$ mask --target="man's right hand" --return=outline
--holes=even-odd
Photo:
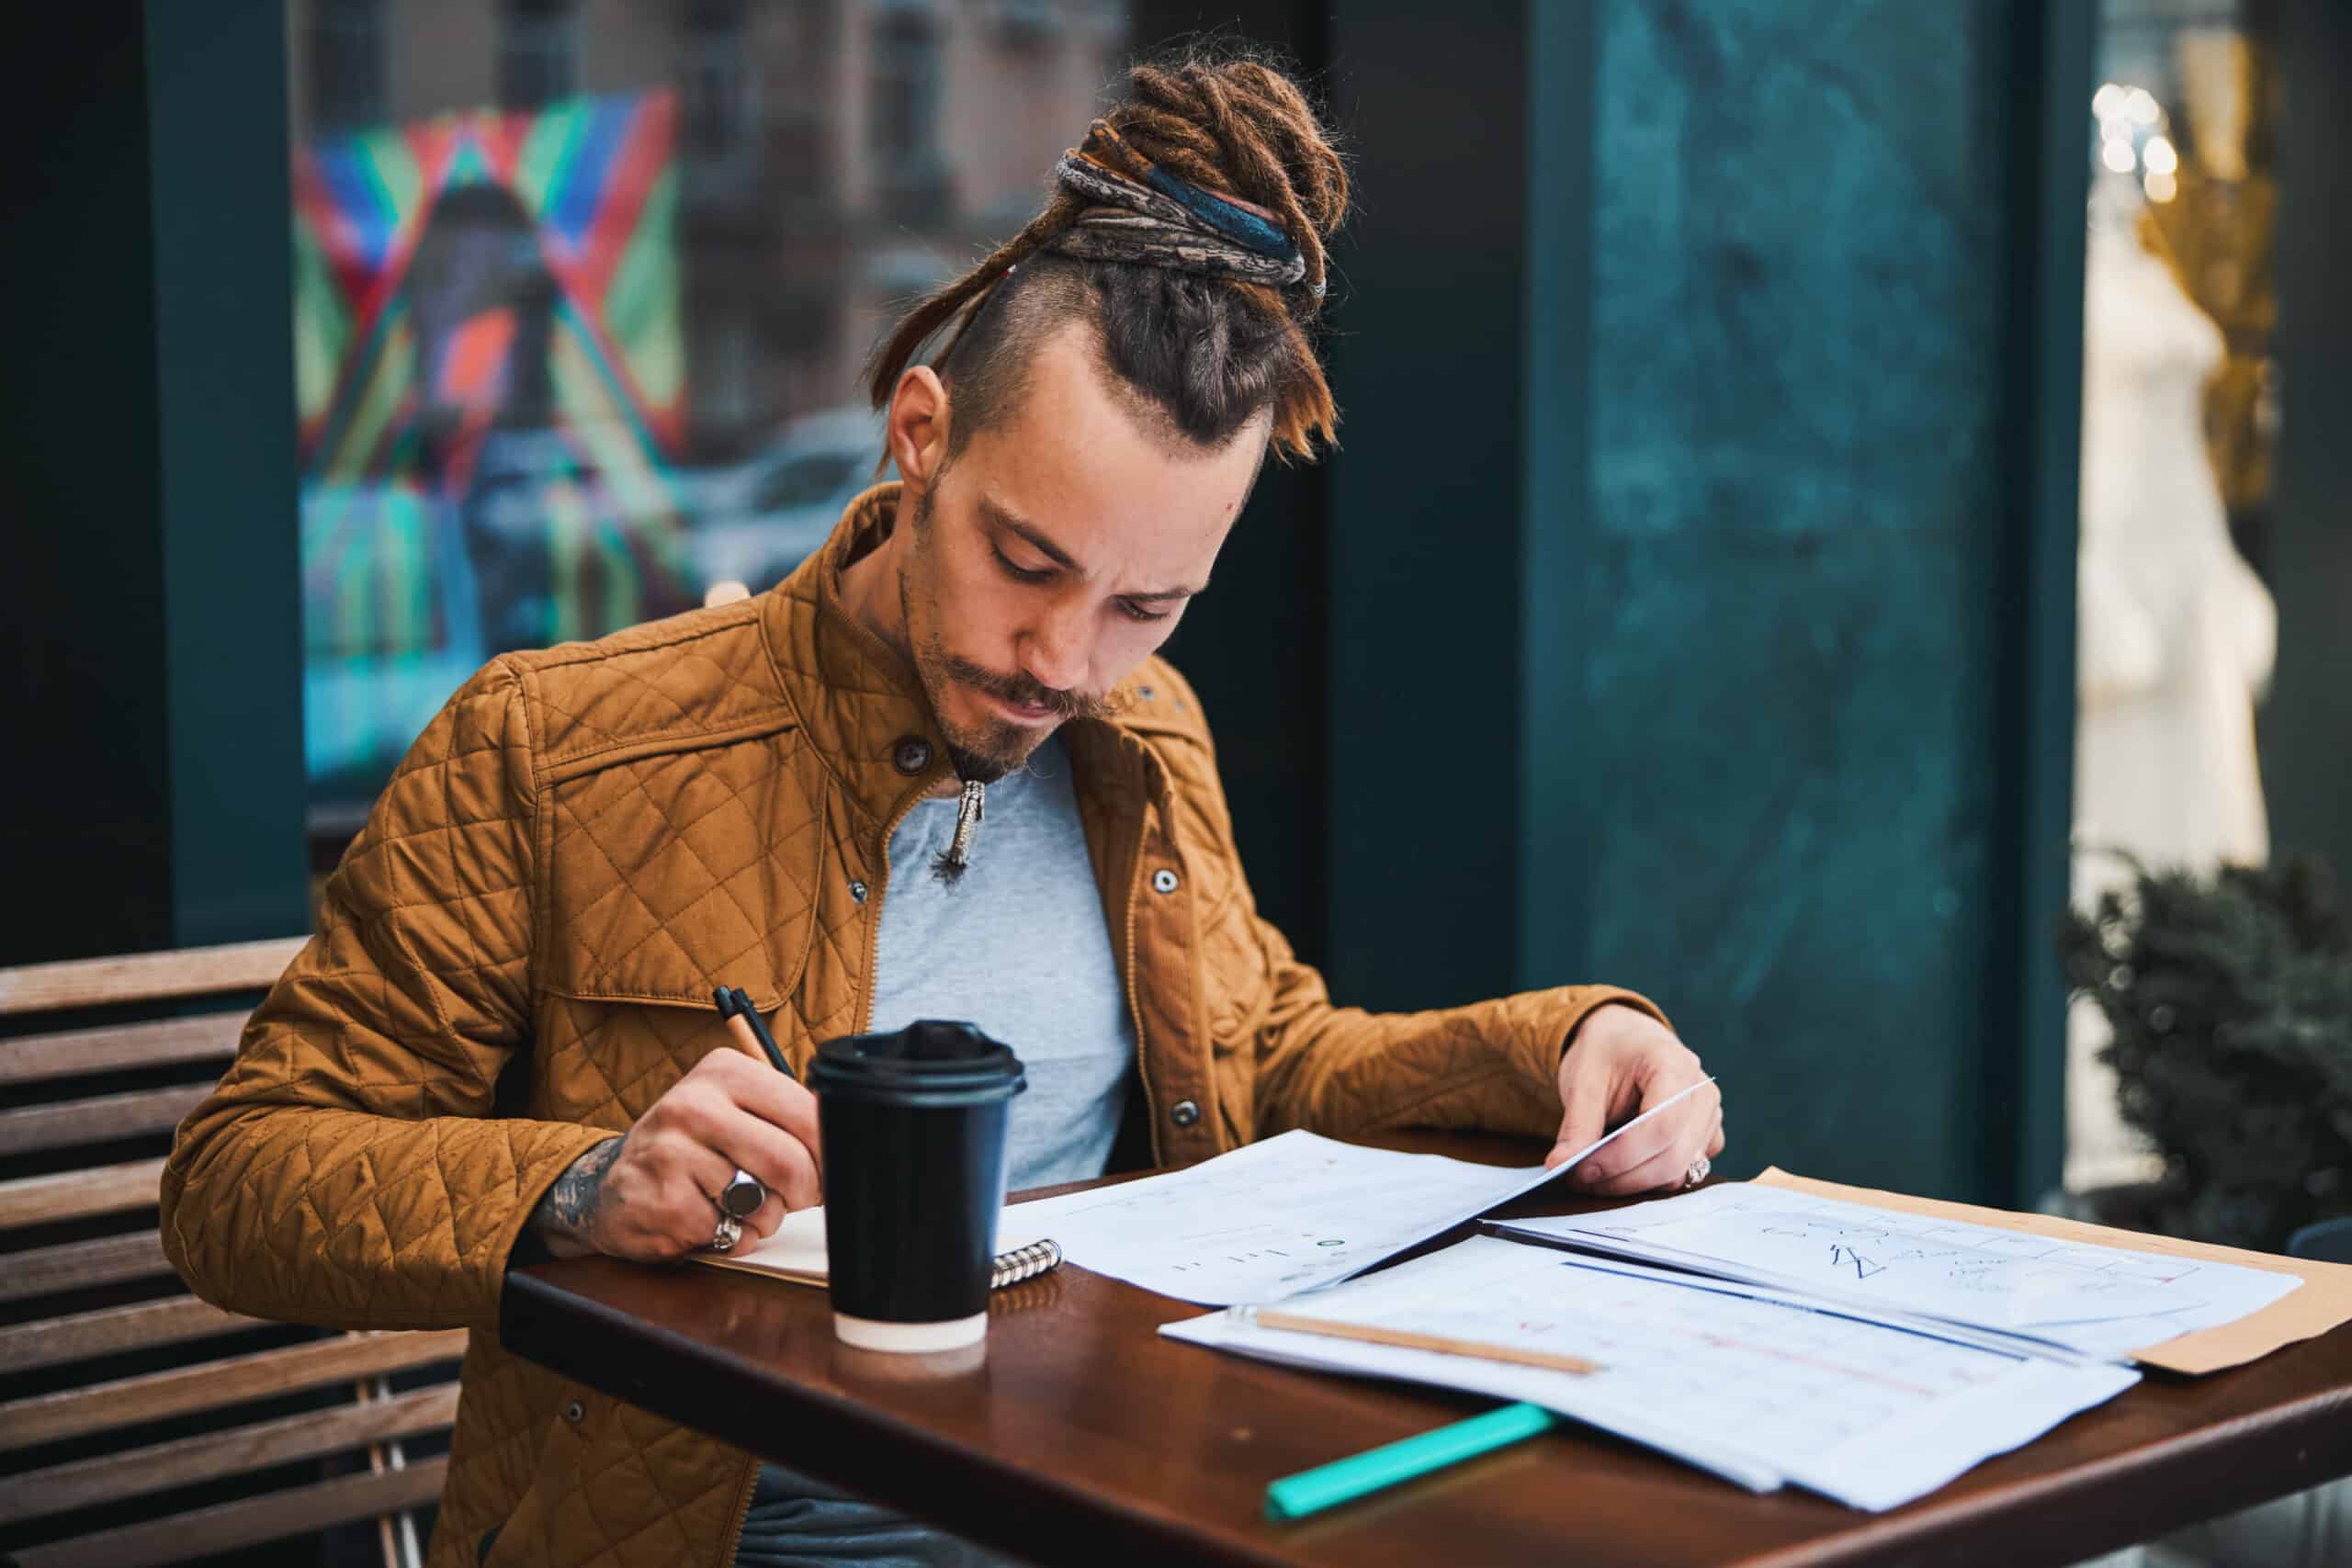
[[[548,1190],[534,1211],[530,1227],[560,1258],[599,1253],[642,1261],[671,1261],[710,1243],[720,1218],[716,1198],[739,1168],[760,1179],[768,1190],[767,1201],[742,1224],[759,1238],[773,1234],[788,1210],[811,1207],[822,1201],[816,1100],[804,1086],[735,1049],[714,1049],[656,1101],[628,1133],[599,1145],[579,1157]]]

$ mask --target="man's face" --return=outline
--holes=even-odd
[[[911,529],[899,581],[908,648],[962,778],[987,781],[1017,768],[1067,718],[1107,713],[1104,696],[1170,637],[1192,596],[1206,585],[1217,553],[1253,482],[1266,443],[1263,415],[1215,451],[1194,446],[1124,398],[1094,359],[1082,328],[1070,327],[1038,347],[1025,392],[940,472],[899,451]]]

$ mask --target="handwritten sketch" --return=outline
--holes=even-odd
[[[1718,1275],[1724,1273],[1840,1301],[2030,1336],[2086,1354],[2110,1356],[2155,1344],[2193,1329],[2231,1322],[2278,1299],[2301,1283],[2291,1275],[2124,1249],[2076,1245],[2051,1237],[1952,1221],[1770,1187],[1727,1184],[1700,1192],[1634,1206],[1604,1215],[1521,1222],[1511,1229],[1623,1257]]]

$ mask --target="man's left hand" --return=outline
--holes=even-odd
[[[1546,1159],[1546,1167],[1558,1165],[1600,1138],[1604,1133],[1706,1077],[1700,1060],[1667,1026],[1635,1008],[1611,1002],[1588,1014],[1574,1033],[1557,1076],[1565,1112],[1557,1142]],[[1724,1148],[1721,1089],[1711,1082],[1658,1116],[1591,1156],[1569,1179],[1597,1195],[1622,1196],[1682,1187],[1690,1167],[1702,1155],[1711,1159]]]

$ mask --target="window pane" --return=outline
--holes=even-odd
[[[288,0],[294,148],[297,378],[301,420],[307,743],[314,801],[323,807],[366,800],[454,686],[498,651],[591,637],[695,605],[721,581],[763,590],[804,558],[875,470],[879,424],[859,406],[858,365],[899,307],[1026,221],[1056,155],[1080,138],[1128,45],[1125,5],[1095,0]]]
[[[2270,848],[2254,718],[2267,688],[2279,627],[2267,584],[2271,456],[2279,424],[2279,386],[2273,352],[2278,309],[2271,249],[2280,196],[2277,151],[2282,113],[2274,10],[2249,0],[2102,0],[2100,82],[2084,117],[2092,166],[2086,268],[2073,899],[2079,909],[2132,886],[2135,863],[2211,874],[2224,863],[2262,864]],[[2067,1185],[2081,1190],[2148,1182],[2162,1173],[2163,1160],[2125,1118],[2115,1069],[2100,1057],[2112,1033],[2086,998],[2075,1002],[2069,1029]]]

